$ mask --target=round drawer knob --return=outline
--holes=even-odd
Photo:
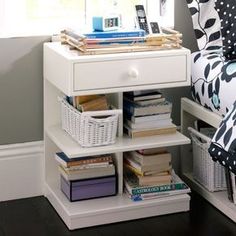
[[[138,78],[139,73],[137,69],[133,68],[131,68],[128,73],[128,76],[132,78]]]

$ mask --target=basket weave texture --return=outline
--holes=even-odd
[[[208,152],[208,150],[211,139],[192,128],[189,128],[190,135],[192,140],[193,156],[193,178],[211,192],[219,191],[221,190],[225,190],[226,186],[225,171],[223,166],[216,162],[214,162]]]
[[[72,106],[63,98],[58,100],[61,102],[61,114],[62,128],[76,141],[83,147],[89,147],[107,145],[115,143],[118,123],[119,114],[121,114],[121,110],[117,109],[117,110],[93,111],[85,112],[81,112],[76,109]]]

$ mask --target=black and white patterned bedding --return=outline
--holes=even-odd
[[[236,174],[236,0],[187,0],[188,6],[192,16],[194,30],[197,40],[199,51],[192,54],[192,94],[195,101],[214,112],[224,117],[224,118],[212,140],[209,151],[214,161],[218,161],[224,166],[228,168]]]

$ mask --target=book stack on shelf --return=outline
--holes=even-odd
[[[124,94],[123,106],[124,110],[124,132],[128,134],[132,138],[150,136],[155,135],[175,133],[176,131],[176,126],[172,123],[171,114],[172,108],[172,104],[164,98],[160,92],[156,90],[144,90],[140,91],[127,92]]]
[[[174,172],[171,165],[171,154],[164,148],[153,148],[151,149],[147,149],[129,152],[124,154],[124,182],[125,190],[130,198],[134,201],[150,199],[173,195],[186,193],[191,192],[189,188]]]
[[[116,175],[115,166],[111,155],[92,156],[84,157],[79,157],[70,159],[64,152],[60,152],[55,154],[55,159],[59,165],[58,167],[60,175],[61,185],[61,189],[62,191],[70,201],[75,201],[94,198],[115,195],[116,193]]]

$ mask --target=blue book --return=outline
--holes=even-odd
[[[146,34],[144,30],[140,29],[135,29],[127,31],[129,30],[108,31],[104,32],[96,31],[90,33],[84,34],[87,38],[92,38],[90,39],[97,38],[116,38],[133,37],[144,37]]]
[[[140,196],[142,194],[158,193],[162,193],[181,190],[188,189],[189,191],[189,187],[177,176],[173,170],[172,171],[172,183],[170,184],[159,185],[145,186],[140,186],[134,174],[129,172],[124,172],[124,183],[125,187],[130,195]]]

